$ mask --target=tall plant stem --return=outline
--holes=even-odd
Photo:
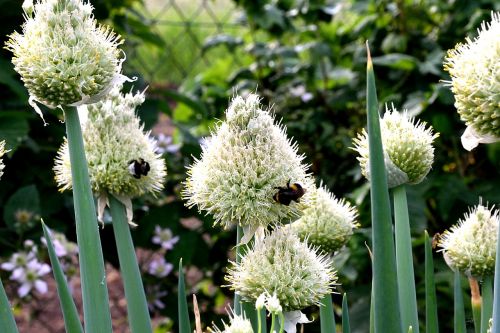
[[[425,299],[426,305],[426,333],[438,333],[439,331],[437,311],[437,301],[435,284],[434,277],[434,268],[432,250],[431,241],[426,230],[425,232],[425,287],[426,295]]]
[[[454,272],[454,333],[466,333],[466,328],[465,315],[463,297],[462,291],[461,282],[460,272],[458,270]]]
[[[18,331],[14,317],[11,308],[11,306],[7,298],[7,296],[2,283],[0,279],[0,328],[2,328],[2,332],[9,333],[18,333]]]
[[[382,144],[375,79],[369,48],[367,43],[367,107],[369,150],[369,163],[371,190],[372,240],[373,244],[373,257],[374,323],[375,333],[400,333],[402,329],[400,317],[394,243],[392,228],[390,205]]]
[[[489,321],[492,317],[493,309],[493,298],[492,281],[492,277],[483,277],[482,286],[482,293],[481,316],[481,333],[486,333],[489,327]]]
[[[399,301],[401,312],[401,318],[404,332],[411,326],[414,333],[419,333],[419,329],[415,283],[413,263],[412,246],[409,219],[406,190],[405,185],[400,185],[393,189],[395,224],[396,263],[397,267],[397,276],[399,296]]]
[[[124,205],[114,197],[112,195],[108,195],[113,226],[120,266],[127,304],[128,317],[131,333],[143,333],[152,332],[151,320],[149,315],[148,306],[139,268],[127,219]]]
[[[67,136],[71,166],[77,240],[79,248],[79,256],[83,305],[85,332],[100,333],[112,332],[112,328],[108,295],[101,244],[98,229],[95,207],[89,180],[88,167],[85,155],[84,146],[77,109],[72,107],[65,110],[65,117]]]
[[[473,316],[474,325],[475,333],[481,333],[481,302],[482,304],[478,280],[470,276],[468,280],[469,282],[471,297],[471,305]]]
[[[494,289],[493,302],[493,316],[492,333],[500,333],[500,240],[500,226],[497,232],[497,241],[496,256],[495,267],[494,280],[494,284],[493,291]]]

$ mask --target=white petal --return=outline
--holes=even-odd
[[[14,269],[16,267],[13,263],[9,262],[5,262],[0,265],[0,269],[1,268],[4,270],[10,271]]]
[[[465,131],[461,137],[461,141],[463,146],[466,150],[470,151],[476,147],[477,147],[479,143],[490,143],[499,142],[500,138],[489,135],[485,135],[477,133],[471,126],[468,126]]]
[[[35,288],[39,293],[44,294],[47,292],[48,288],[47,283],[45,281],[39,280],[35,280],[34,284]]]
[[[295,311],[285,312],[284,315],[285,318],[284,323],[284,328],[285,332],[290,333],[296,333],[296,325],[299,323],[310,323],[311,321],[307,319],[307,317],[301,311],[297,310]]]
[[[27,283],[23,283],[19,289],[18,287],[18,295],[22,298],[26,296],[30,291],[32,287],[32,285],[30,283],[26,282]]]

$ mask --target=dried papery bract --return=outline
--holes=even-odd
[[[284,227],[275,230],[248,250],[239,263],[232,263],[225,278],[229,282],[228,286],[241,296],[244,300],[253,303],[264,293],[275,296],[283,310],[286,321],[290,321],[292,317],[298,320],[288,327],[288,332],[294,332],[296,322],[303,319],[300,310],[312,305],[319,305],[322,298],[327,294],[331,293],[337,278],[332,266],[330,257],[302,242],[289,228]]]
[[[311,191],[309,205],[302,211],[302,215],[298,220],[291,224],[292,229],[299,235],[300,239],[314,246],[327,253],[330,253],[338,250],[345,245],[353,233],[353,229],[357,228],[357,224],[355,221],[357,214],[355,208],[343,199],[336,198],[324,187],[319,188]]]
[[[88,113],[82,129],[91,185],[94,195],[99,198],[99,215],[102,219],[103,210],[107,202],[107,195],[111,194],[121,201],[128,209],[128,217],[131,221],[131,199],[147,193],[156,193],[161,191],[166,174],[165,162],[160,154],[156,154],[156,143],[149,133],[143,133],[144,127],[135,113],[135,109],[144,102],[144,93],[120,93],[121,84],[112,89],[106,99],[98,103],[78,108]],[[71,173],[71,168],[67,143],[65,141],[59,150],[54,168],[56,181],[61,191],[71,188],[72,184]],[[138,178],[131,169],[130,165],[141,159],[150,166],[147,175],[140,174]]]
[[[433,141],[439,136],[433,132],[431,128],[426,128],[426,123],[417,121],[416,123],[404,113],[399,113],[393,106],[391,111],[387,108],[383,117],[380,121],[381,133],[389,189],[404,184],[415,184],[419,183],[423,180],[430,170],[434,159],[434,149],[432,145]],[[370,180],[369,164],[368,135],[364,129],[354,141],[355,145],[355,149],[360,155],[358,159],[360,163],[363,175]]]
[[[35,102],[39,102],[51,108],[92,103],[102,98],[117,81],[122,81],[127,79],[120,74],[122,62],[118,46],[121,42],[120,38],[108,27],[98,25],[93,17],[91,4],[78,0],[39,0],[32,6],[24,5],[26,22],[22,25],[22,33],[14,32],[6,44],[6,48],[14,53],[12,60],[15,69],[20,75],[30,95],[30,103],[42,117],[41,111]]]
[[[455,48],[448,51],[444,64],[444,68],[451,75],[451,81],[444,81],[450,86],[455,98],[455,106],[462,120],[466,122],[467,128],[462,137],[462,144],[465,149],[471,150],[481,143],[491,143],[500,141],[500,106],[499,102],[500,88],[500,68],[498,64],[500,57],[500,12],[492,13],[491,22],[483,22],[476,38],[472,39],[466,38],[465,43],[458,43]]]
[[[480,278],[493,275],[495,267],[495,263],[497,236],[500,219],[500,211],[480,204],[475,207],[461,220],[449,230],[445,231],[441,237],[439,245],[442,249],[443,255],[449,267],[454,270],[457,270],[471,277]]]
[[[265,228],[269,223],[276,223],[299,213],[299,207],[294,200],[287,206],[274,201],[273,197],[278,191],[277,187],[286,187],[287,183],[299,183],[306,191],[306,195],[299,200],[306,200],[307,190],[313,186],[312,181],[306,172],[306,167],[301,163],[304,157],[297,154],[297,145],[287,138],[284,127],[276,123],[272,114],[261,106],[259,97],[253,93],[245,97],[235,96],[226,112],[226,120],[218,125],[204,147],[201,157],[188,169],[188,177],[183,194],[188,206],[197,206],[199,210],[213,215],[215,222],[228,228],[236,224],[242,226],[245,234],[242,240],[243,244],[251,239],[256,230]]]

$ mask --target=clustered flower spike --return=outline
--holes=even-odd
[[[201,159],[195,161],[188,171],[188,177],[183,194],[188,206],[198,205],[198,209],[213,215],[216,223],[229,227],[235,224],[242,225],[244,232],[242,243],[248,242],[257,230],[261,230],[271,223],[277,223],[282,219],[298,214],[299,208],[295,202],[285,205],[275,202],[273,198],[277,191],[276,187],[286,187],[287,182],[298,183],[307,191],[312,185],[312,181],[306,172],[306,167],[301,163],[304,157],[297,154],[297,145],[287,139],[284,126],[274,123],[274,118],[270,111],[262,108],[259,95],[251,94],[245,98],[238,96],[234,98],[226,112],[226,120],[218,126],[203,148]]]
[[[388,184],[389,188],[395,187],[404,184],[418,184],[423,180],[430,170],[434,159],[434,149],[432,145],[433,140],[438,137],[438,133],[434,134],[431,128],[426,128],[426,123],[417,121],[416,123],[404,113],[399,113],[393,106],[391,111],[386,107],[386,111],[380,122],[381,133]],[[361,171],[366,178],[370,180],[369,167],[369,158],[368,135],[364,129],[354,141],[355,145],[355,149],[359,154],[358,160],[361,166]]]
[[[108,97],[103,101],[90,105],[80,107],[81,112],[88,111],[88,119],[82,124],[82,132],[85,145],[85,152],[88,163],[91,186],[94,193],[99,198],[98,205],[101,221],[108,194],[112,195],[125,204],[129,220],[131,220],[131,203],[130,199],[148,193],[156,193],[162,189],[166,171],[165,162],[160,155],[155,152],[156,144],[149,133],[144,133],[139,119],[135,113],[135,108],[144,101],[144,93],[131,94],[120,94],[121,84],[112,89]],[[72,184],[71,169],[68,146],[66,141],[59,149],[54,168],[56,181],[61,191],[71,188]],[[149,171],[138,174],[135,168],[141,162],[148,163]]]
[[[209,332],[218,333],[254,333],[250,320],[243,315],[237,315],[231,312],[230,316],[230,323],[226,324],[223,320],[224,330],[221,331],[215,324],[213,328],[209,328]]]
[[[292,229],[298,234],[299,238],[327,253],[330,253],[338,250],[347,243],[348,239],[353,235],[353,229],[359,225],[355,222],[357,215],[356,209],[343,199],[337,199],[325,187],[321,187],[311,192],[309,204],[302,212],[302,216],[298,220],[291,224]]]
[[[499,210],[490,209],[480,204],[470,211],[459,223],[443,233],[440,240],[439,245],[442,249],[445,261],[453,270],[457,269],[468,276],[479,277],[492,276],[494,272],[496,251],[497,233],[500,221],[500,214]]]
[[[499,102],[500,88],[500,68],[497,63],[500,56],[500,12],[492,13],[491,22],[487,23],[483,22],[476,38],[472,39],[466,38],[466,42],[457,44],[455,48],[448,51],[444,64],[444,69],[449,72],[452,80],[448,82],[455,97],[455,106],[461,118],[466,123],[467,128],[462,137],[462,144],[464,148],[470,151],[480,143],[490,143],[500,141],[500,106]]]
[[[6,44],[6,48],[14,53],[12,61],[16,70],[20,75],[30,95],[30,103],[43,119],[40,109],[35,102],[39,102],[51,108],[69,105],[75,106],[80,104],[93,103],[101,99],[116,82],[128,79],[120,74],[122,60],[119,59],[120,53],[118,46],[121,42],[120,38],[109,28],[97,24],[92,14],[92,7],[90,3],[85,3],[81,0],[37,0],[34,6],[24,3],[26,22],[22,25],[23,33],[14,32]]]
[[[293,233],[287,228],[280,228],[275,230],[261,241],[256,243],[241,259],[240,263],[232,263],[225,278],[229,282],[229,286],[246,301],[254,303],[264,293],[276,296],[284,312],[299,310],[314,304],[318,305],[323,296],[332,292],[333,285],[336,281],[336,276],[334,272],[330,258],[325,254],[320,254],[314,249],[304,243]]]
[[[0,141],[0,178],[2,177],[3,173],[4,166],[3,161],[3,155],[6,153],[5,148],[5,141]]]

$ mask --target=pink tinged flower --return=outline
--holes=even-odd
[[[4,270],[9,271],[13,271],[17,269],[18,268],[25,267],[29,261],[30,261],[36,258],[36,253],[32,251],[28,253],[24,251],[19,251],[21,252],[14,253],[11,257],[9,261],[1,264],[0,267]]]
[[[165,258],[161,257],[157,259],[153,259],[149,264],[148,270],[149,274],[153,275],[160,278],[167,276],[173,269],[173,265],[170,263],[166,262]]]
[[[170,250],[173,249],[174,245],[179,241],[179,236],[174,237],[172,231],[168,228],[162,229],[158,224],[155,228],[155,236],[153,236],[152,241],[155,244],[160,244],[161,247],[166,250]]]
[[[180,146],[179,144],[172,144],[173,140],[171,136],[168,136],[162,133],[160,133],[156,139],[156,152],[160,154],[169,153],[175,153],[179,150]]]

